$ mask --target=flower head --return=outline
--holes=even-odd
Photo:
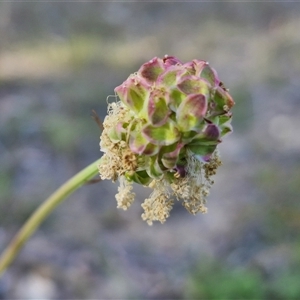
[[[215,70],[211,68],[207,62],[202,60],[194,60],[187,63],[183,63],[175,57],[165,55],[163,59],[156,57],[142,65],[137,72],[129,76],[127,80],[114,89],[119,100],[108,105],[108,114],[104,121],[100,144],[101,149],[104,153],[99,166],[101,179],[120,180],[119,192],[116,196],[119,208],[127,209],[133,201],[134,195],[131,191],[133,182],[153,188],[152,194],[142,205],[144,212],[141,217],[150,224],[154,221],[164,222],[169,215],[173,203],[172,196],[181,201],[184,207],[191,213],[206,212],[206,197],[213,182],[211,178],[221,164],[217,148],[223,136],[232,131],[230,110],[234,102],[224,85],[219,79]]]

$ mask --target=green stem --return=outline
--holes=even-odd
[[[59,188],[37,208],[13,239],[7,247],[3,253],[0,258],[0,277],[13,260],[21,249],[24,244],[35,231],[38,227],[53,210],[61,203],[73,192],[92,178],[98,173],[98,166],[101,160],[99,159],[88,166],[70,179]]]

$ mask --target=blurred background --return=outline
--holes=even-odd
[[[285,2],[239,2],[166,3],[134,2],[17,2],[0,2],[0,250],[2,251],[33,210],[61,184],[84,167],[100,157],[99,146],[100,129],[90,116],[94,108],[102,120],[106,113],[106,97],[115,93],[113,89],[120,84],[143,63],[155,56],[173,55],[186,62],[195,58],[207,60],[215,68],[236,102],[233,121],[234,133],[224,139],[220,147],[223,162],[208,200],[208,214],[192,216],[178,202],[166,223],[148,226],[141,218],[142,209],[140,205],[151,191],[136,186],[136,202],[127,212],[117,210],[114,196],[118,185],[105,181],[80,188],[48,218],[29,241],[0,281],[0,299],[269,299],[300,299],[300,136],[298,130],[300,123],[300,33],[299,3]]]

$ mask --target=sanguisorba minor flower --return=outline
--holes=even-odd
[[[170,213],[174,199],[181,201],[184,207],[191,213],[206,212],[206,198],[213,183],[212,177],[221,163],[217,147],[223,136],[232,131],[231,122],[232,115],[230,110],[235,103],[213,68],[204,60],[194,60],[187,63],[183,63],[175,57],[166,55],[163,59],[156,57],[143,64],[137,72],[131,75],[119,86],[115,88],[117,102],[108,104],[108,114],[103,122],[104,129],[101,135],[100,147],[104,154],[99,165],[99,171],[102,179],[119,180],[120,184],[116,197],[118,208],[126,209],[134,202],[135,195],[132,191],[132,182],[153,188],[152,192],[142,205],[144,212],[141,217],[151,225],[153,221],[164,222]]]

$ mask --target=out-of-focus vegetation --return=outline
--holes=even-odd
[[[234,266],[222,261],[212,261],[210,260],[200,263],[197,267],[191,274],[187,282],[185,299],[276,299],[280,300],[289,299],[296,299],[300,296],[299,277],[300,259],[298,246],[296,247],[293,259],[293,266],[281,271],[267,274],[260,269],[255,263],[251,262],[242,266]]]
[[[50,217],[28,243],[16,261],[0,281],[0,299],[71,299],[110,299],[114,298],[131,299],[300,299],[300,206],[299,202],[300,186],[300,98],[298,93],[300,78],[300,8],[298,3],[286,2],[239,3],[217,2],[190,3],[108,2],[56,3],[51,2],[0,2],[0,252],[4,248],[35,207],[63,182],[85,166],[99,157],[99,140],[100,130],[90,117],[92,108],[97,111],[101,119],[106,115],[106,96],[114,94],[113,90],[143,63],[155,56],[174,55],[185,61],[195,58],[208,60],[217,71],[236,101],[233,123],[234,133],[223,141],[220,147],[223,163],[208,201],[208,214],[191,216],[178,204],[165,224],[150,227],[141,220],[141,201],[150,191],[137,188],[137,202],[126,212],[117,210],[114,196],[117,186],[108,182],[82,187]]]
[[[240,269],[238,268],[233,269],[227,266],[221,261],[210,262],[200,264],[198,270],[192,274],[187,286],[186,299],[266,299],[265,291],[265,286],[262,281],[259,274],[244,267]]]

